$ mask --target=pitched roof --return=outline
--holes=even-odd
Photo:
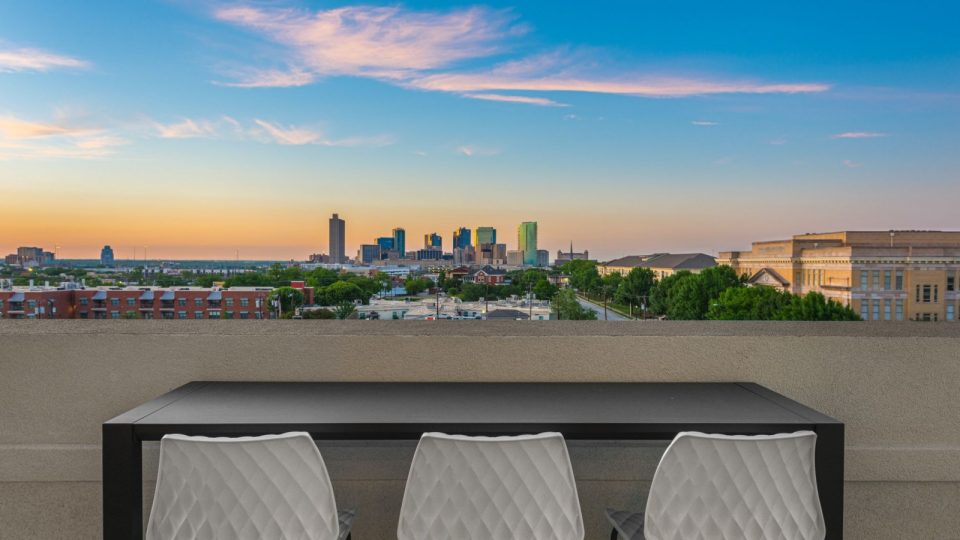
[[[603,266],[612,267],[639,267],[644,261],[661,254],[655,254],[653,255],[635,255],[622,257],[618,259],[615,259],[603,264]]]
[[[663,253],[656,254],[627,256],[607,262],[603,266],[610,267],[625,267],[634,268],[638,267],[655,268],[668,268],[677,270],[686,269],[691,270],[712,267],[716,265],[715,257],[700,253],[675,254]]]
[[[489,265],[486,265],[476,271],[481,271],[488,275],[506,275],[506,270],[498,268],[495,268]]]
[[[529,315],[527,313],[513,309],[497,309],[489,312],[487,315],[487,319],[495,318],[510,319],[529,319]]]
[[[701,269],[716,266],[716,261],[714,257],[700,253],[691,253],[689,254],[660,254],[644,262],[641,266],[656,268],[668,268],[677,270],[686,269]]]

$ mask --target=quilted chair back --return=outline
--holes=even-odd
[[[648,540],[752,539],[822,540],[826,534],[816,483],[814,461],[816,434],[808,431],[768,436],[731,436],[686,432],[678,434],[663,456],[653,479],[645,514],[644,532]]]
[[[309,433],[295,432],[261,437],[216,438],[167,435],[162,439],[156,492],[146,534],[146,540],[336,540],[339,530],[335,499],[327,471],[321,456]]]
[[[472,437],[427,433],[422,436],[413,459],[402,504],[398,532],[398,540],[583,540],[584,534],[580,505],[568,452],[562,434],[548,433],[515,437]]]

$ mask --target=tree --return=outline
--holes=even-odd
[[[757,286],[732,288],[725,290],[717,299],[712,302],[707,314],[707,319],[716,320],[773,320],[777,318],[783,308],[791,302],[793,295],[768,286],[758,285]]]
[[[338,280],[338,273],[332,270],[324,268],[317,268],[305,274],[305,280],[308,285],[318,289],[324,287],[326,287],[334,283]]]
[[[649,296],[655,284],[654,272],[648,268],[637,267],[633,269],[624,277],[615,293],[615,299],[616,303],[639,306],[645,303],[649,303]]]
[[[564,320],[596,320],[597,316],[595,312],[580,305],[578,300],[574,291],[570,289],[561,289],[554,297],[552,301],[552,306],[559,319]]]
[[[356,312],[356,308],[353,303],[346,302],[342,302],[334,308],[333,312],[337,319],[344,320],[352,317]]]
[[[692,275],[689,271],[682,270],[658,280],[651,291],[650,300],[650,308],[653,313],[657,315],[667,315],[675,289],[682,280]]]
[[[323,301],[323,305],[337,305],[344,302],[349,302],[366,299],[364,291],[356,284],[346,281],[338,281],[322,289],[321,294]]]
[[[408,278],[404,284],[407,294],[416,295],[428,290],[433,283],[429,278]]]
[[[328,309],[311,309],[302,311],[302,319],[335,319],[336,317],[335,313]]]
[[[464,301],[477,301],[486,294],[486,286],[481,284],[471,283],[464,283],[460,290],[460,298]]]
[[[538,299],[547,300],[551,300],[558,292],[559,288],[551,283],[546,277],[541,277],[535,284],[532,290]]]
[[[283,318],[289,318],[293,316],[296,308],[302,306],[305,300],[303,293],[299,290],[288,286],[280,287],[271,292],[268,298],[268,306],[274,306],[274,301],[279,300]]]
[[[224,285],[227,288],[238,286],[256,287],[257,286],[264,287],[276,285],[269,276],[261,272],[246,272],[244,273],[237,274],[225,280]]]
[[[821,293],[812,292],[802,296],[792,296],[791,301],[780,310],[776,318],[778,320],[807,321],[857,321],[861,320],[860,316],[850,308],[832,299],[828,301]]]

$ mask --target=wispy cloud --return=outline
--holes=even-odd
[[[832,135],[831,136],[832,139],[862,139],[879,138],[888,136],[888,133],[876,132],[845,132]]]
[[[768,144],[777,146],[784,145],[788,143],[788,139],[784,137],[779,137],[773,139],[768,142],[770,143]]]
[[[393,144],[393,137],[381,135],[367,137],[359,136],[336,139],[326,138],[322,131],[307,127],[299,126],[284,126],[278,123],[269,122],[255,118],[254,123],[274,142],[284,145],[301,145],[316,144],[325,146],[348,147],[379,147]]]
[[[692,121],[691,124],[697,126],[716,126],[720,124],[717,122],[711,121],[695,120],[697,121]]]
[[[32,48],[20,48],[16,49],[0,49],[0,73],[5,72],[38,71],[42,72],[60,68],[84,68],[89,67],[89,63],[79,59]]]
[[[568,107],[568,104],[558,102],[547,98],[527,96],[509,95],[486,93],[467,93],[462,95],[467,98],[492,101],[527,104],[543,106],[560,107]]]
[[[402,78],[405,74],[444,67],[461,60],[484,57],[502,51],[504,39],[525,32],[524,27],[513,24],[513,16],[507,11],[476,7],[446,11],[414,11],[396,7],[351,6],[313,12],[299,9],[244,6],[218,8],[214,14],[217,19],[247,28],[291,49],[294,56],[288,60],[299,70],[320,76],[333,75],[360,75],[384,78]],[[301,76],[290,80],[299,84],[305,77]]]
[[[492,148],[480,147],[472,145],[462,145],[456,149],[457,153],[467,157],[481,157],[499,155],[500,150]]]
[[[413,89],[456,93],[469,98],[544,106],[560,106],[559,102],[548,97],[516,95],[510,92],[581,92],[649,97],[681,97],[720,94],[783,94],[824,92],[831,86],[821,83],[768,82],[733,78],[686,77],[620,66],[603,70],[598,55],[558,50],[464,71],[461,63],[469,59],[474,65],[508,50],[511,41],[529,31],[510,11],[476,7],[443,11],[416,11],[401,7],[351,6],[319,11],[274,7],[233,6],[216,9],[215,18],[247,29],[286,49],[275,67],[245,68],[234,74],[237,80],[220,84],[242,87],[303,86],[324,77],[342,75],[368,77]]]
[[[66,120],[42,122],[22,119],[11,115],[0,116],[0,160],[60,158],[90,159],[108,156],[114,153],[114,147],[128,143],[125,139],[113,134],[107,129],[76,124]]]
[[[240,88],[276,88],[304,86],[310,84],[316,80],[316,76],[302,69],[284,70],[269,69],[265,70],[245,70],[238,74],[238,80],[226,82],[215,81],[215,84]]]
[[[197,138],[224,139],[298,146],[312,144],[328,146],[353,147],[376,147],[389,145],[394,143],[393,137],[387,135],[355,136],[336,139],[328,138],[320,128],[306,126],[284,125],[278,122],[255,118],[248,122],[242,122],[230,116],[225,115],[215,119],[184,118],[179,121],[171,123],[163,123],[153,120],[148,121],[155,136],[168,139],[193,139]]]
[[[195,120],[186,118],[179,122],[169,124],[165,124],[154,122],[154,126],[161,138],[178,139],[197,138],[212,137],[217,135],[220,129],[220,123],[208,120]]]
[[[845,167],[850,168],[858,168],[862,166],[862,163],[847,159],[842,162]]]

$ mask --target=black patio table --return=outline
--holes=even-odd
[[[358,383],[336,382],[192,382],[103,423],[103,540],[126,540],[143,538],[142,484],[142,441],[157,441],[167,434],[234,436],[273,434],[289,431],[308,431],[316,440],[418,439],[423,432],[434,431],[471,435],[515,435],[551,431],[561,432],[567,439],[600,440],[669,440],[682,431],[752,435],[811,430],[817,433],[816,460],[817,481],[829,539],[842,539],[843,513],[844,427],[843,423],[754,383]]]

